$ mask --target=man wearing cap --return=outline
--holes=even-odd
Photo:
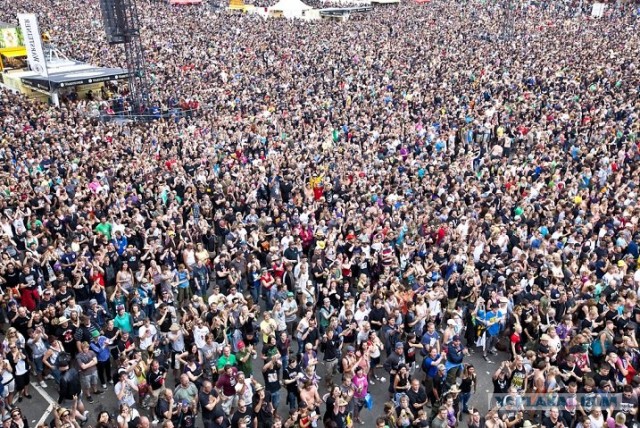
[[[95,326],[100,329],[103,328],[106,323],[106,312],[104,308],[98,304],[97,299],[91,299],[89,303],[89,307],[86,314],[91,320],[91,324]]]
[[[274,410],[271,399],[270,393],[266,391],[264,386],[258,383],[255,387],[255,392],[252,405],[254,413],[257,417],[258,424],[258,428],[270,428],[273,424],[273,416]]]
[[[59,338],[63,345],[66,352],[70,354],[73,358],[77,353],[79,348],[76,346],[74,337],[76,328],[69,321],[67,317],[61,316],[58,320],[58,327],[56,331],[55,336]]]
[[[469,354],[468,350],[461,343],[461,339],[459,335],[455,335],[447,347],[445,367],[446,366],[449,384],[453,384],[460,373],[462,369],[464,356]]]
[[[399,366],[405,363],[404,346],[404,342],[396,342],[393,353],[386,359],[383,365],[385,370],[390,374],[390,381],[393,382],[394,377],[397,372]]]
[[[195,427],[197,402],[194,400],[182,399],[180,407],[178,413],[177,418],[180,422],[179,427]]]
[[[122,368],[118,370],[118,382],[115,384],[114,391],[118,399],[120,404],[125,404],[131,407],[135,407],[136,402],[135,395],[138,391],[138,386],[137,382],[134,378],[132,379],[126,369]]]
[[[40,301],[38,307],[40,310],[44,310],[50,306],[55,306],[56,302],[56,300],[51,289],[45,289],[43,293],[42,299]]]
[[[92,330],[92,339],[89,345],[90,349],[96,354],[97,360],[97,371],[99,379],[103,389],[106,389],[107,380],[111,378],[112,375],[111,370],[111,358],[109,345],[111,344],[110,340],[104,336],[102,336],[98,330]]]

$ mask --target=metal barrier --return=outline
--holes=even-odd
[[[152,114],[133,114],[129,112],[120,112],[112,114],[108,114],[101,112],[98,118],[102,122],[148,122],[161,119],[170,119],[172,118],[179,119],[187,117],[192,117],[198,114],[202,109],[190,109],[174,108],[172,109]]]

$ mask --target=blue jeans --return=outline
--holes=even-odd
[[[279,390],[275,392],[271,392],[271,401],[274,409],[276,411],[276,413],[280,403],[280,390]]]
[[[34,357],[33,360],[33,364],[37,375],[42,375],[44,370],[43,356],[39,356],[41,357]]]
[[[468,405],[471,395],[471,393],[469,392],[467,393],[461,393],[460,396],[460,402],[462,406],[462,411],[464,412],[468,412]]]
[[[249,290],[250,294],[255,304],[259,303],[260,289],[260,283],[249,286]]]
[[[287,403],[285,403],[289,405],[290,410],[293,410],[298,408],[297,398],[297,394],[294,392],[289,391],[287,394]]]

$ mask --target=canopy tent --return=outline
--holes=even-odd
[[[306,12],[312,10],[313,8],[305,4],[300,0],[281,0],[273,6],[269,8],[269,12],[273,14],[279,14],[287,18],[299,18],[304,16]]]
[[[357,13],[362,13],[369,12],[373,10],[373,6],[354,6],[356,7],[333,8],[329,8],[321,9],[319,14],[323,17],[340,17]]]
[[[169,4],[174,5],[186,5],[201,4],[202,2],[202,0],[169,0]]]
[[[58,89],[113,80],[127,79],[130,75],[127,70],[119,68],[107,68],[93,67],[89,67],[56,72],[50,72],[48,78],[32,73],[28,73],[34,75],[26,75],[20,78],[24,85],[32,88],[47,91],[54,91]]]

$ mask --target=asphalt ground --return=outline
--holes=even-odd
[[[491,358],[496,363],[490,364],[482,358],[481,351],[478,347],[470,356],[466,357],[464,362],[474,364],[478,377],[477,393],[472,395],[470,406],[478,408],[484,414],[488,409],[489,394],[493,391],[491,376],[498,367],[500,361],[508,359],[508,354],[502,353]],[[47,388],[42,388],[32,383],[31,394],[33,398],[16,404],[27,418],[33,428],[39,421],[48,423],[54,418],[50,413],[58,397],[55,383],[49,379]],[[386,382],[377,382],[368,388],[373,398],[373,408],[369,410],[364,409],[360,415],[365,427],[375,426],[375,419],[383,414],[383,404],[389,400],[388,386],[389,382],[389,375],[380,367],[376,374],[386,377]],[[118,410],[118,402],[113,389],[113,385],[108,384],[107,391],[99,396],[94,396],[95,403],[91,404],[85,401],[86,409],[90,412],[88,425],[94,425],[97,417],[101,411],[106,410],[115,417]],[[318,374],[323,379],[319,382],[321,396],[328,391],[324,384],[326,373],[324,365],[319,363]],[[256,358],[254,371],[257,380],[264,384],[261,374],[262,361]],[[288,414],[288,406],[286,406],[283,393],[278,412],[285,420]],[[173,386],[175,382],[172,373],[169,373],[167,385]],[[149,416],[153,420],[152,412],[138,408],[141,414]],[[461,419],[460,427],[466,427],[466,414]],[[197,428],[203,427],[202,420],[198,417]],[[340,383],[339,374],[333,378],[335,383]],[[418,368],[416,375],[420,380],[422,375]],[[322,405],[320,414],[324,414],[325,409]],[[321,419],[317,425],[322,426]]]

